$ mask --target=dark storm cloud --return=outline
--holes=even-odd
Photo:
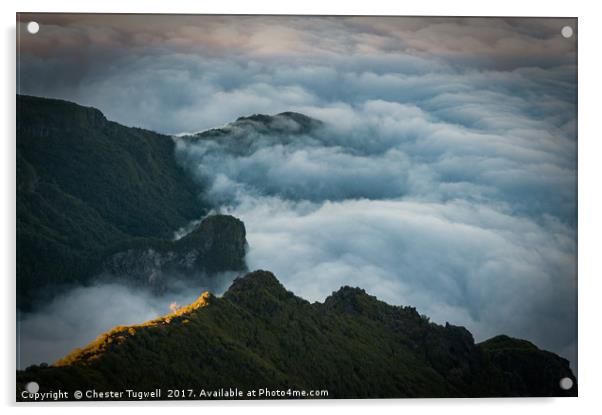
[[[437,321],[466,325],[480,340],[500,332],[526,338],[576,361],[576,39],[560,37],[560,27],[577,23],[570,19],[341,18],[299,17],[24,15],[22,19],[42,22],[37,37],[21,34],[20,92],[58,97],[101,108],[110,119],[167,133],[193,132],[226,124],[245,114],[297,111],[324,121],[324,127],[302,136],[254,135],[247,151],[241,152],[221,140],[192,144],[178,138],[178,160],[209,187],[208,197],[245,222],[248,231],[250,268],[269,268],[296,294],[318,301],[343,284],[360,286],[392,303],[416,306]]]

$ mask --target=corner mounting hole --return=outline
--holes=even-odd
[[[26,388],[27,392],[32,393],[37,393],[39,390],[39,385],[37,382],[33,381],[26,384]]]
[[[564,38],[571,38],[573,35],[573,30],[571,26],[565,26],[561,28],[561,33]]]
[[[40,28],[38,23],[34,21],[32,21],[27,24],[27,31],[31,34],[37,34]]]
[[[561,389],[566,390],[570,390],[573,386],[573,381],[572,379],[568,377],[565,377],[561,379],[559,383]]]

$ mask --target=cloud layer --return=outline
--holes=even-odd
[[[172,134],[205,130],[253,113],[301,112],[323,121],[325,125],[305,134],[241,132],[235,137],[192,142],[176,137],[178,159],[207,189],[206,198],[245,221],[250,245],[249,267],[272,269],[288,288],[309,299],[320,300],[343,284],[360,286],[390,303],[413,305],[436,321],[466,325],[481,340],[498,332],[529,339],[570,359],[576,369],[576,149],[576,39],[559,36],[562,25],[577,26],[573,19],[468,19],[434,18],[247,16],[109,16],[103,15],[21,15],[41,23],[40,35],[21,34],[19,92],[63,98],[100,108],[111,120]]]
[[[298,107],[379,99],[416,103],[444,93],[455,95],[468,92],[462,78],[468,73],[475,78],[473,84],[493,93],[512,88],[524,91],[525,81],[555,91],[554,84],[574,82],[575,70],[567,70],[551,79],[534,76],[516,81],[526,71],[560,69],[576,64],[576,38],[566,39],[559,35],[562,25],[577,25],[572,19],[478,19],[357,17],[106,15],[20,14],[19,21],[37,20],[41,26],[39,35],[29,35],[21,23],[19,49],[20,53],[19,88],[21,93],[65,98],[102,109],[109,118],[128,125],[139,126],[167,133],[201,130],[229,122],[241,115],[287,111]],[[562,88],[561,94],[576,94],[569,88]],[[493,71],[495,82],[490,79],[484,71]]]

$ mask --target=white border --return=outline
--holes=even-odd
[[[602,200],[599,180],[602,176],[601,134],[597,121],[602,118],[600,75],[601,62],[599,50],[602,37],[600,8],[592,1],[552,1],[530,2],[523,0],[504,0],[496,2],[454,0],[398,2],[377,0],[351,2],[341,1],[307,0],[294,3],[268,0],[203,2],[179,0],[162,1],[158,0],[135,1],[105,0],[95,2],[22,0],[1,2],[3,31],[2,52],[2,97],[0,101],[3,130],[0,172],[2,180],[3,197],[0,202],[1,232],[0,263],[3,267],[0,301],[4,316],[1,347],[0,401],[11,412],[19,407],[14,404],[14,347],[15,196],[15,15],[17,11],[28,12],[215,13],[252,14],[329,14],[497,16],[562,16],[579,17],[579,363],[579,398],[557,399],[494,399],[342,401],[250,402],[141,403],[141,409],[152,414],[168,411],[216,411],[262,413],[304,413],[318,411],[344,411],[352,415],[374,410],[393,413],[426,413],[499,414],[531,412],[567,415],[572,412],[591,413],[602,407],[599,390],[601,369],[601,331],[599,321],[602,272],[599,261],[601,246],[598,236],[601,231]],[[102,413],[135,409],[133,404],[114,403],[101,405],[87,403],[85,408],[74,405],[23,406],[26,412],[37,410],[52,413]],[[166,408],[175,405],[180,408]]]
[[[180,0],[174,0],[167,2],[159,0],[147,0],[142,4],[136,1],[127,2],[116,0],[92,2],[76,2],[68,0],[55,0],[51,2],[40,0],[20,0],[16,6],[21,12],[109,12],[132,13],[200,13],[231,14],[319,14],[352,15],[428,15],[479,16],[489,15],[496,16],[551,16],[574,17],[585,8],[578,1],[566,2],[555,1],[529,2],[518,0],[508,0],[486,4],[479,0],[439,1],[426,0],[410,2],[395,2],[383,0],[357,1],[333,1],[307,0],[293,3],[273,0],[263,0],[245,1],[225,0],[217,2],[195,2]]]

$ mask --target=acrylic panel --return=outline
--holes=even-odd
[[[17,14],[17,214],[17,313],[16,400],[25,401],[407,398],[577,396],[577,18],[237,15],[49,14]]]

